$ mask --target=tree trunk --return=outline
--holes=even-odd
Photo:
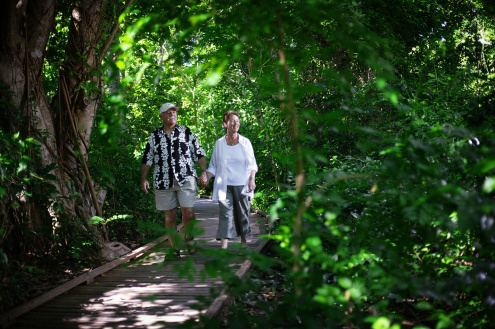
[[[79,229],[94,231],[96,242],[103,243],[102,235],[87,221],[94,215],[102,216],[101,209],[106,192],[96,189],[87,168],[90,135],[97,109],[102,97],[98,69],[102,61],[102,54],[106,53],[117,30],[116,18],[105,16],[116,11],[108,10],[115,2],[102,0],[85,0],[77,2],[73,6],[64,62],[60,68],[58,89],[53,100],[48,100],[41,80],[46,47],[57,12],[58,0],[28,0],[24,1],[3,1],[0,5],[0,83],[9,87],[11,94],[0,95],[12,103],[6,108],[8,121],[1,124],[3,130],[12,133],[21,132],[22,137],[33,137],[41,142],[41,156],[40,163],[44,166],[58,164],[51,172],[57,179],[52,182],[58,192],[58,201],[62,202],[66,213],[81,219]],[[47,211],[47,209],[33,209],[42,207],[26,197],[25,208],[25,221],[35,221],[40,219],[40,215],[32,216]],[[82,198],[70,198],[71,186]],[[61,215],[51,208],[50,214],[53,219],[57,219]],[[23,127],[19,118],[27,118],[28,125]],[[126,8],[133,1],[129,0]]]
[[[43,65],[44,55],[50,32],[55,18],[57,1],[53,0],[45,1],[3,1],[0,6],[0,20],[1,24],[0,33],[0,80],[8,89],[11,94],[2,94],[2,99],[11,103],[5,110],[6,119],[3,123],[2,128],[7,133],[19,133],[22,139],[35,136],[35,128],[47,133],[48,138],[43,142],[41,163],[47,163],[57,155],[49,152],[56,152],[56,144],[54,140],[49,108],[40,79]],[[2,200],[2,202],[17,202],[20,206],[19,211],[10,213],[1,220],[9,220],[13,222],[21,220],[27,223],[31,228],[42,225],[41,220],[41,214],[37,203],[31,201],[25,193],[21,193]],[[35,240],[33,244],[37,248],[46,247],[45,241]],[[25,250],[27,243],[19,240],[21,250]],[[20,121],[27,117],[28,125],[22,125]]]

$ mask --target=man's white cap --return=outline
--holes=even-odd
[[[170,103],[164,103],[160,108],[160,115],[164,112],[168,111],[171,108],[176,108],[174,109],[179,110],[174,104]]]

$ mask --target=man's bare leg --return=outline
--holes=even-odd
[[[185,237],[187,241],[191,236],[192,232],[190,232],[191,226],[190,228],[190,223],[195,220],[194,208],[192,207],[181,207],[181,210],[184,222],[185,230]]]
[[[166,210],[164,211],[165,219],[165,226],[168,230],[168,235],[169,241],[171,248],[171,253],[165,257],[172,257],[167,259],[172,260],[173,260],[181,256],[180,255],[180,254],[178,246],[176,246],[176,243],[174,239],[174,236],[176,232],[177,228],[176,216],[177,212],[177,208],[172,208],[174,209]]]
[[[166,210],[164,211],[165,219],[165,226],[168,230],[169,228],[169,233],[168,233],[170,245],[173,247],[175,246],[174,241],[174,234],[173,229],[177,230],[177,224],[176,220],[177,208],[172,208],[174,209]]]
[[[188,246],[188,249],[189,253],[195,253],[198,249],[195,247],[195,243],[193,241],[194,238],[192,230],[193,228],[193,224],[191,224],[195,219],[194,208],[192,207],[181,207],[181,210],[184,223],[185,231],[185,239]]]

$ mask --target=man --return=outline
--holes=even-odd
[[[186,231],[185,237],[188,251],[191,255],[197,251],[189,225],[195,219],[194,210],[194,201],[197,193],[196,172],[194,162],[198,162],[202,172],[199,180],[203,185],[207,185],[207,167],[204,149],[196,136],[187,126],[177,125],[177,113],[178,109],[174,104],[166,103],[160,107],[160,118],[164,125],[152,132],[148,140],[142,160],[141,187],[146,194],[150,187],[147,178],[150,168],[154,164],[154,172],[153,177],[156,208],[164,211],[166,228],[169,229],[169,241],[172,249],[166,256],[167,261],[180,258],[180,250],[174,240],[172,229],[176,229],[176,219],[177,205],[180,205]]]

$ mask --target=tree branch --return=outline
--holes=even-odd
[[[113,26],[109,36],[104,43],[99,53],[98,59],[98,63],[101,63],[103,60],[103,58],[107,52],[114,39],[117,32],[119,28],[120,24],[117,17]],[[128,0],[128,1],[121,12],[125,12],[132,4],[134,0]]]

